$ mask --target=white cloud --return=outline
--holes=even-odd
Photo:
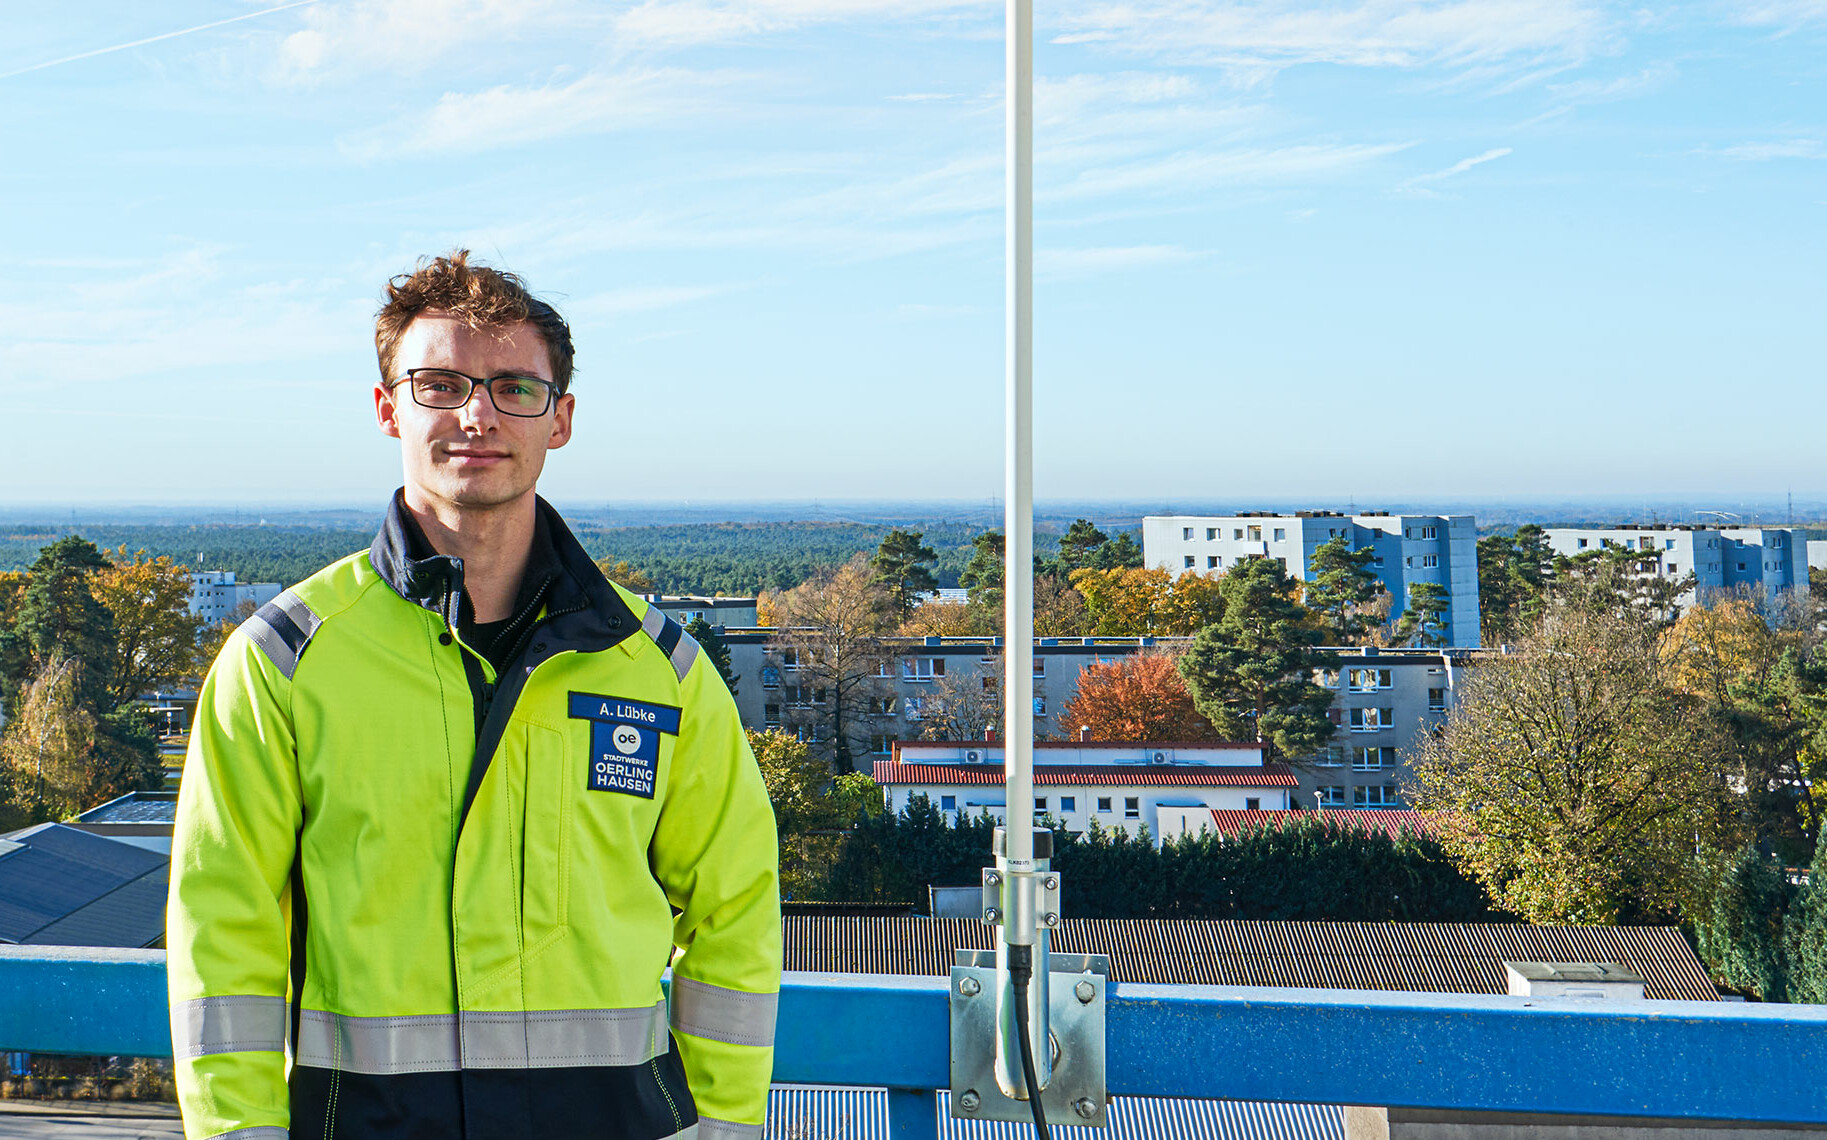
[[[1431,184],[1455,177],[1466,172],[1479,165],[1510,155],[1514,149],[1509,147],[1500,147],[1463,159],[1444,169],[1411,177],[1403,182],[1396,188],[1396,192],[1416,196],[1433,196],[1435,192],[1427,188]]]
[[[1661,61],[1633,75],[1620,76],[1608,80],[1592,79],[1549,85],[1547,91],[1553,97],[1570,102],[1585,103],[1617,101],[1651,93],[1664,87],[1678,75],[1677,67],[1670,63]]]
[[[635,313],[648,313],[690,304],[736,291],[739,286],[729,285],[689,286],[681,285],[650,285],[618,288],[589,296],[561,307],[570,320],[612,318]]]
[[[1146,192],[1181,193],[1220,186],[1301,184],[1329,178],[1408,148],[1412,143],[1385,144],[1307,144],[1273,148],[1236,149],[1214,152],[1187,152],[1084,171],[1058,190],[1044,195],[1048,198],[1070,198]]]
[[[1105,273],[1162,267],[1196,260],[1204,255],[1175,245],[1140,245],[1136,246],[1080,248],[1076,249],[1040,248],[1035,253],[1035,271],[1038,277],[1055,280],[1076,280]]]
[[[1729,5],[1730,15],[1739,23],[1763,27],[1776,27],[1785,31],[1815,23],[1827,22],[1827,0],[1759,0],[1751,3],[1734,3]]]
[[[1706,153],[1741,161],[1763,161],[1787,158],[1812,159],[1827,158],[1827,145],[1820,139],[1799,138],[1795,139],[1741,144]]]
[[[1113,51],[1227,68],[1242,82],[1253,83],[1287,66],[1319,62],[1372,67],[1476,66],[1532,67],[1547,59],[1585,58],[1609,36],[1609,21],[1595,4],[1578,0],[1366,0],[1318,7],[1293,0],[1132,0],[1125,2],[1095,2],[1064,18],[1061,41],[1099,44]]]
[[[312,7],[303,14],[302,27],[281,39],[270,77],[282,83],[311,83],[330,75],[379,71],[397,74],[416,74],[435,67],[457,50],[475,45],[500,46],[531,35],[584,28],[600,28],[607,22],[601,9],[575,0],[351,0]]]
[[[785,31],[816,24],[901,19],[931,20],[937,17],[972,12],[987,16],[999,13],[1002,7],[993,0],[643,0],[615,21],[616,40],[620,46],[679,46],[732,40]]]
[[[568,83],[534,87],[501,86],[474,93],[446,93],[430,110],[338,140],[345,152],[363,158],[478,151],[523,144],[576,133],[596,133],[639,128],[701,115],[734,113],[742,103],[723,94],[730,88],[745,85],[752,94],[757,78],[742,73],[654,69],[611,73],[593,73]]]

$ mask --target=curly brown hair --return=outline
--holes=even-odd
[[[530,294],[520,276],[479,263],[471,263],[468,249],[458,249],[443,257],[421,258],[413,273],[396,275],[387,283],[385,300],[376,315],[375,342],[383,382],[395,379],[395,357],[400,339],[414,318],[431,311],[455,317],[474,329],[501,328],[523,322],[532,324],[543,338],[557,391],[567,392],[574,369],[574,349],[568,324],[552,306]]]

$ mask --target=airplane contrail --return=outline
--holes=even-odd
[[[149,44],[289,9],[316,3],[320,0],[293,0],[291,2],[272,7],[137,40],[101,48],[0,73],[0,80],[60,65]]]

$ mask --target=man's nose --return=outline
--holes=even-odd
[[[485,385],[478,384],[473,387],[469,400],[459,409],[460,424],[467,430],[482,432],[495,425],[499,414]]]

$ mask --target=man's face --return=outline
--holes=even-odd
[[[574,398],[568,394],[556,397],[550,410],[538,417],[515,417],[499,412],[480,386],[461,409],[429,409],[414,402],[409,382],[391,388],[377,384],[375,391],[376,418],[383,432],[401,440],[407,501],[415,509],[492,509],[531,497],[548,450],[563,446],[569,439]],[[447,368],[482,380],[509,374],[552,380],[545,343],[535,326],[525,323],[499,328],[472,329],[455,318],[429,314],[414,318],[398,342],[391,383],[412,368]]]

